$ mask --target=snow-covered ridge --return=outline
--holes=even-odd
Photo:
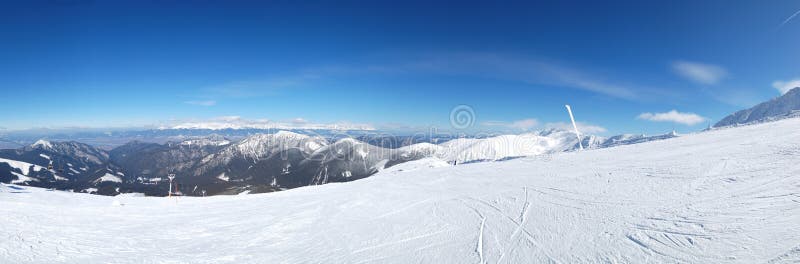
[[[503,135],[485,138],[459,138],[436,145],[428,143],[421,143],[399,148],[400,152],[405,155],[412,155],[438,158],[450,162],[464,163],[468,162],[505,160],[510,158],[534,156],[575,150],[579,148],[578,139],[573,132],[559,129],[552,129],[543,131],[516,135]],[[623,135],[607,138],[591,135],[585,135],[580,138],[581,142],[585,148],[594,149],[641,143],[650,141],[666,139],[678,136],[675,132],[656,136],[634,135]]]
[[[525,134],[521,135],[506,135],[482,139],[457,139],[449,141],[439,145],[441,148],[435,155],[435,156],[448,161],[456,161],[460,163],[478,161],[492,161],[506,159],[511,157],[532,156],[543,154],[567,148],[577,142],[577,138],[573,136],[574,140],[566,138],[547,137],[534,134]]]
[[[443,147],[435,144],[424,142],[425,143],[420,143],[407,146],[399,148],[400,151],[404,153],[414,154],[418,154],[428,156],[433,156],[442,151]]]
[[[790,90],[781,96],[759,104],[751,108],[738,111],[724,118],[713,126],[718,128],[722,127],[757,123],[794,117],[800,117],[800,86]]]
[[[223,146],[231,144],[231,141],[222,136],[216,135],[209,135],[211,136],[200,137],[187,139],[180,142],[181,145],[194,146]]]
[[[326,140],[319,138],[313,138],[309,136],[287,131],[281,131],[274,134],[258,134],[251,136],[232,146],[228,151],[237,153],[252,158],[264,157],[277,152],[290,149],[302,149],[308,152],[312,152],[327,144]]]
[[[86,144],[73,141],[59,142],[55,142],[44,140],[39,140],[27,148],[32,149],[39,149],[47,152],[51,152],[72,157],[77,159],[82,160],[95,164],[103,164],[108,158],[108,153],[104,151]]]

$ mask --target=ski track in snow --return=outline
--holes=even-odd
[[[109,197],[0,185],[0,263],[476,263],[797,263],[800,259],[800,143],[800,118],[707,132],[657,142],[504,161],[440,167],[419,165],[410,171],[388,170],[358,181],[306,187],[270,194],[197,198]]]

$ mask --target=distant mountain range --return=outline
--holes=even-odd
[[[800,116],[800,87],[796,87],[781,96],[766,102],[757,105],[751,108],[736,112],[724,118],[713,126],[715,127],[721,127],[737,125],[757,123],[790,117]]]
[[[477,138],[442,139],[442,143],[435,144],[423,141],[439,142],[430,138],[406,138],[394,140],[384,137],[362,137],[372,144],[351,137],[331,138],[285,131],[269,134],[255,134],[236,140],[215,134],[167,142],[163,144],[135,141],[107,150],[74,141],[61,142],[41,140],[23,148],[0,150],[0,182],[12,183],[109,195],[127,192],[139,192],[151,195],[167,195],[167,175],[176,174],[174,189],[185,195],[235,194],[246,191],[255,193],[276,191],[304,186],[356,180],[370,176],[381,170],[399,164],[424,158],[433,158],[452,164],[493,161],[574,150],[578,148],[578,140],[572,132],[561,130],[548,130],[534,133]],[[586,135],[582,139],[582,144],[589,148],[601,148],[673,137],[674,133],[651,137],[640,135],[624,135],[607,138]],[[403,142],[397,144],[385,142]]]
[[[572,151],[579,148],[579,140],[572,131],[554,129],[517,135],[498,135],[479,138],[453,138],[446,135],[408,136],[395,137],[356,130],[271,130],[222,128],[218,129],[174,129],[108,132],[80,132],[50,136],[55,137],[87,139],[88,143],[81,140],[32,140],[33,134],[3,141],[13,143],[15,149],[0,149],[0,182],[108,195],[132,192],[144,193],[148,195],[166,195],[169,188],[167,175],[176,174],[174,190],[184,195],[206,195],[269,192],[305,186],[361,179],[393,166],[423,159],[428,163],[457,165],[467,163],[505,160],[520,157]],[[735,126],[800,116],[800,88],[795,88],[782,96],[730,115],[717,123],[715,127]],[[625,134],[606,138],[592,135],[581,136],[580,144],[587,148],[604,148],[666,139],[679,136],[673,133],[653,136]],[[99,136],[101,144],[91,136]],[[22,146],[20,142],[34,142]]]

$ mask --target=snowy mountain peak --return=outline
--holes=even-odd
[[[239,154],[247,157],[254,158],[264,157],[277,152],[290,149],[300,149],[310,153],[327,144],[327,142],[323,139],[295,133],[287,131],[281,131],[274,134],[256,134],[251,136],[232,146],[227,152],[231,154]]]
[[[53,147],[51,142],[48,141],[43,139],[40,139],[31,145],[32,148],[37,148],[50,149]]]
[[[283,130],[280,131],[272,135],[277,138],[289,138],[302,139],[306,139],[310,137],[310,136],[297,133],[289,131]]]
[[[186,145],[207,146],[222,146],[229,145],[231,142],[223,136],[214,134],[208,136],[189,139],[181,142],[181,145]]]

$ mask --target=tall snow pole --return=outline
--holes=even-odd
[[[572,124],[576,134],[576,136],[578,139],[580,150],[582,150],[584,149],[582,145],[582,140],[575,121],[570,105],[565,105],[565,106],[568,111]]]
[[[168,177],[170,181],[169,186],[168,198],[169,196],[170,198],[172,194],[172,190],[173,180],[175,178],[175,174],[168,174]]]

